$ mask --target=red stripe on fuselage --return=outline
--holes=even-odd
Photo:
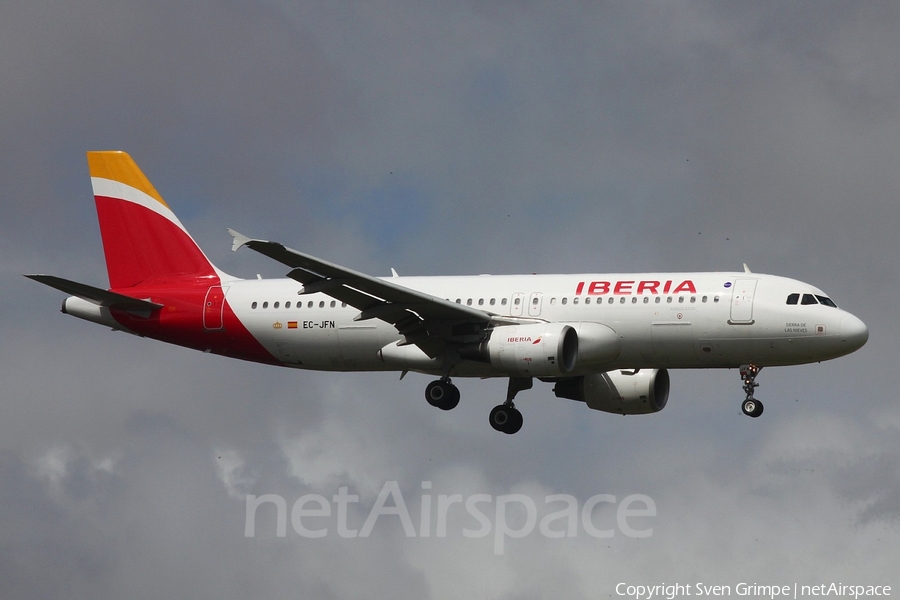
[[[250,361],[274,364],[282,364],[259,343],[241,322],[224,299],[221,327],[210,331],[204,327],[204,304],[209,287],[221,285],[220,278],[215,269],[194,241],[175,221],[144,206],[124,199],[95,195],[95,200],[112,291],[131,297],[150,300],[163,306],[145,318],[121,310],[111,309],[112,316],[126,328],[140,335],[185,347]]]
[[[203,325],[204,300],[209,287],[220,283],[218,277],[189,278],[163,285],[144,286],[112,290],[135,298],[148,299],[163,306],[146,318],[116,309],[111,310],[113,317],[121,324],[137,334],[169,343],[234,358],[261,363],[280,365],[278,360],[258,342],[238,318],[226,300],[223,312],[223,328],[216,330],[206,330]]]

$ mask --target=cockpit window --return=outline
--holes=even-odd
[[[786,304],[791,305],[797,305],[801,294],[797,293],[793,293],[788,295]]]
[[[814,295],[810,294],[803,294],[801,302],[802,305],[814,305],[818,303]]]
[[[816,297],[818,300],[820,304],[831,307],[837,308],[836,304],[829,298],[824,296],[816,295]]]

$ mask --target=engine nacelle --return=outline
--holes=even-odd
[[[556,396],[585,402],[592,409],[619,414],[646,414],[660,411],[666,406],[670,384],[668,372],[663,370],[641,370],[634,374],[620,371],[593,374],[561,380],[555,385],[554,392]]]
[[[559,376],[568,374],[575,368],[578,354],[578,335],[573,327],[560,323],[535,324],[504,326],[493,329],[488,339],[475,345],[461,349],[460,354],[463,358],[489,363],[494,367],[514,376]]]
[[[592,322],[569,323],[577,331],[578,343],[577,368],[579,372],[596,371],[613,361],[619,356],[621,348],[620,336],[611,328],[603,324]]]

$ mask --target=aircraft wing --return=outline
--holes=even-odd
[[[249,238],[229,228],[234,239],[232,251],[246,246],[292,268],[289,277],[303,284],[303,293],[323,293],[362,311],[353,320],[360,321],[376,318],[392,324],[406,338],[402,344],[415,344],[431,357],[439,355],[448,341],[461,341],[470,336],[480,337],[490,324],[506,324],[513,322],[482,310],[462,305],[334,264],[286,247],[280,243]]]

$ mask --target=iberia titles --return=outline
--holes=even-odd
[[[611,282],[607,281],[578,282],[575,293],[576,296],[585,295],[603,295],[607,294],[622,295],[637,295],[650,294],[650,295],[687,293],[696,294],[696,288],[692,280],[687,279],[675,285],[675,280],[658,281],[652,280],[627,280]]]

